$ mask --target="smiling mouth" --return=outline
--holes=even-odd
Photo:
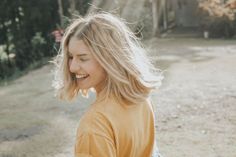
[[[81,74],[83,75],[76,75],[76,79],[77,79],[81,80],[86,78],[90,75],[85,74]]]

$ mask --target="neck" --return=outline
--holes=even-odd
[[[106,91],[104,87],[103,89],[97,90],[96,88],[96,98],[95,102],[99,102],[105,99],[106,97]]]

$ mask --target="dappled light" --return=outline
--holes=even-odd
[[[94,79],[100,78],[109,91],[123,88],[127,94],[121,96],[122,105],[137,101],[136,97],[127,97],[128,94],[138,96],[131,87],[141,88],[142,92],[140,97],[153,90],[150,94],[155,116],[155,140],[161,154],[165,157],[236,157],[236,124],[236,33],[236,0],[98,0],[68,0],[20,1],[1,0],[0,5],[0,157],[73,157],[77,131],[81,118],[97,100],[95,85],[91,89],[86,79],[95,74]],[[109,34],[110,39],[102,35],[98,37],[90,34],[92,40],[88,39],[87,26],[91,26],[91,21],[83,21],[85,25],[78,30],[74,28],[68,33],[68,26],[71,22],[79,17],[86,17],[99,12],[110,13],[122,19],[129,28],[122,30],[123,25],[120,25],[119,32],[114,32],[115,28],[111,27],[101,19],[97,22],[105,23],[102,28],[93,26],[97,33]],[[87,98],[80,95],[70,102],[58,100],[53,86],[57,78],[60,82],[62,78],[73,84],[72,96],[86,91],[89,86]],[[81,59],[81,52],[76,51],[82,46],[74,43],[73,54],[69,45],[74,34],[78,35],[75,39],[86,41],[85,45],[86,49],[80,49],[86,57]],[[155,89],[151,83],[160,81],[163,74],[162,86]],[[154,69],[161,73],[158,80],[148,76],[154,73]],[[65,65],[69,67],[57,71],[58,75],[53,76],[59,65]],[[138,126],[143,115],[143,109],[142,114],[134,116]],[[59,91],[65,87],[65,81],[58,84]],[[82,63],[85,68],[89,74],[80,71]],[[127,123],[128,119],[123,119],[123,115],[119,115],[120,120]],[[114,72],[109,81],[105,76]],[[85,89],[79,88],[83,80]],[[106,39],[103,44],[94,42]],[[150,61],[141,52],[147,53]],[[111,85],[114,80],[119,82],[113,86]],[[120,54],[124,59],[116,59]],[[126,54],[132,50],[131,57]],[[132,110],[133,104],[126,109]],[[153,63],[153,69],[147,69]],[[110,111],[117,116],[117,112]],[[102,72],[97,71],[99,66]],[[67,72],[68,76],[61,75]],[[117,97],[123,92],[117,93]],[[126,34],[122,36],[123,30]],[[64,40],[66,35],[68,41]],[[106,57],[112,54],[115,56]],[[93,42],[94,46],[89,46]],[[53,63],[57,63],[56,68]]]

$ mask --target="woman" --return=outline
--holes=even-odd
[[[140,45],[137,39],[121,19],[113,15],[106,13],[98,13],[74,20],[71,25],[67,28],[62,41],[61,50],[57,58],[59,62],[56,80],[56,84],[58,95],[63,99],[71,100],[80,94],[87,96],[88,90],[93,89],[96,91],[96,100],[89,108],[80,120],[77,133],[75,148],[75,157],[81,157],[85,156],[92,157],[151,157],[154,150],[155,138],[154,115],[149,99],[151,91],[160,85],[162,77],[157,69],[156,70],[147,57],[144,50]]]

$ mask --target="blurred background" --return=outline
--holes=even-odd
[[[165,157],[196,157],[200,156],[213,157],[236,157],[236,73],[235,69],[236,63],[236,0],[42,0],[38,1],[28,0],[0,0],[0,7],[0,144],[0,157],[64,157],[73,156],[73,146],[79,119],[89,105],[95,97],[93,92],[88,100],[80,97],[72,102],[63,102],[56,99],[51,85],[53,78],[53,66],[50,62],[57,54],[64,31],[71,19],[77,16],[84,16],[92,12],[105,11],[113,13],[121,17],[127,21],[129,26],[142,41],[154,63],[157,67],[163,70],[165,78],[161,88],[153,92],[152,96],[155,106],[156,122],[156,136],[161,154]]]

